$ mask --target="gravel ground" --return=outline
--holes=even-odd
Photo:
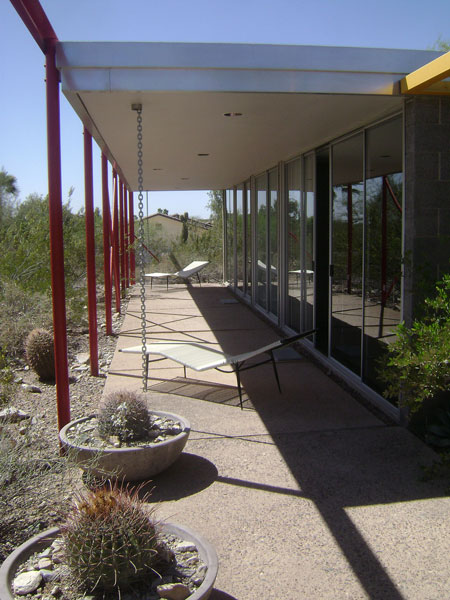
[[[57,432],[56,393],[55,385],[40,381],[34,372],[23,363],[15,368],[16,383],[15,387],[16,393],[11,405],[25,412],[30,418],[14,423],[0,424],[0,563],[16,547],[31,536],[58,523],[61,519],[74,491],[82,483],[79,469],[68,467],[67,462],[59,454],[59,444]],[[69,371],[70,383],[71,418],[75,419],[95,411],[101,398],[109,365],[113,356],[123,316],[116,313],[113,318],[113,336],[104,336],[104,324],[99,321],[99,331],[98,340],[100,377],[91,377],[88,364],[83,362],[89,357],[89,338],[86,330],[68,332]],[[41,392],[27,392],[23,384],[37,387]]]

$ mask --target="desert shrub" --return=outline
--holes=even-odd
[[[3,282],[0,288],[0,310],[1,314],[0,325],[0,346],[9,357],[18,357],[23,355],[25,338],[31,329],[37,327],[50,328],[52,323],[52,317],[51,298],[49,294],[26,291],[13,281]]]
[[[48,330],[37,328],[31,331],[27,337],[25,343],[25,350],[26,358],[28,363],[43,381],[47,381],[54,380],[55,376],[54,341],[53,336]]]
[[[128,443],[146,438],[151,427],[151,417],[144,398],[135,393],[124,390],[110,393],[106,398],[99,410],[97,415],[98,429],[99,434],[102,438],[107,439],[112,436],[117,437],[120,443]]]
[[[31,419],[18,424],[10,423],[1,425],[0,434],[0,563],[16,547],[33,535],[55,524],[66,502],[61,491],[62,482],[68,481],[68,489],[72,488],[72,482],[79,481],[79,470],[58,455],[58,446],[56,442],[49,447],[48,443],[43,443]]]
[[[83,590],[89,592],[96,590],[124,590],[143,580],[151,581],[154,571],[153,566],[157,556],[157,541],[156,524],[138,495],[139,489],[131,494],[116,485],[110,485],[109,488],[102,488],[91,491],[84,491],[80,493],[61,528],[64,552],[64,559],[78,587]]]
[[[0,347],[0,408],[1,408],[11,402],[11,401],[15,395],[14,372],[13,371],[8,363],[6,355]]]

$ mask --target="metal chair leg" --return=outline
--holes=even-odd
[[[240,377],[239,367],[235,366],[234,368],[237,380],[237,384],[238,388],[240,405],[241,410],[243,410],[242,390],[241,384]]]
[[[276,364],[276,362],[274,358],[273,352],[271,350],[270,354],[273,367],[275,376],[280,394],[282,393],[278,374]]]

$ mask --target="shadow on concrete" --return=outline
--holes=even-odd
[[[195,494],[210,486],[218,478],[218,473],[214,464],[202,457],[194,454],[183,452],[177,461],[169,468],[164,472],[154,476],[152,480],[144,485],[140,489],[140,495],[144,495],[151,492],[148,502],[152,503],[175,500]]]
[[[228,594],[220,590],[214,589],[213,589],[209,597],[209,600],[237,600],[235,597]]]
[[[372,415],[352,398],[344,398],[334,390],[334,396],[325,375],[306,360],[293,365],[280,364],[279,369],[283,393],[278,395],[271,372],[262,367],[242,374],[243,386],[283,458],[302,490],[300,495],[313,501],[356,576],[370,598],[399,600],[403,597],[385,569],[346,512],[347,507],[401,502],[445,496],[442,484],[422,481],[420,462],[424,456],[430,457],[421,443],[402,427],[388,426],[372,417],[372,426],[366,426]],[[190,293],[206,321],[214,321],[217,309],[211,310],[220,298],[231,294],[226,289],[191,288]],[[229,353],[244,352],[251,349],[252,340],[214,330],[217,339],[224,351]],[[253,486],[252,482],[230,481],[225,482],[231,485]],[[329,423],[334,419],[338,425],[331,429]],[[339,415],[347,409],[347,420]],[[242,311],[249,311],[248,307],[242,305]],[[354,417],[351,411],[354,402]]]

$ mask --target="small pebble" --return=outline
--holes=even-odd
[[[176,552],[193,552],[197,551],[197,549],[194,543],[188,541],[184,541],[179,544],[175,547]]]

